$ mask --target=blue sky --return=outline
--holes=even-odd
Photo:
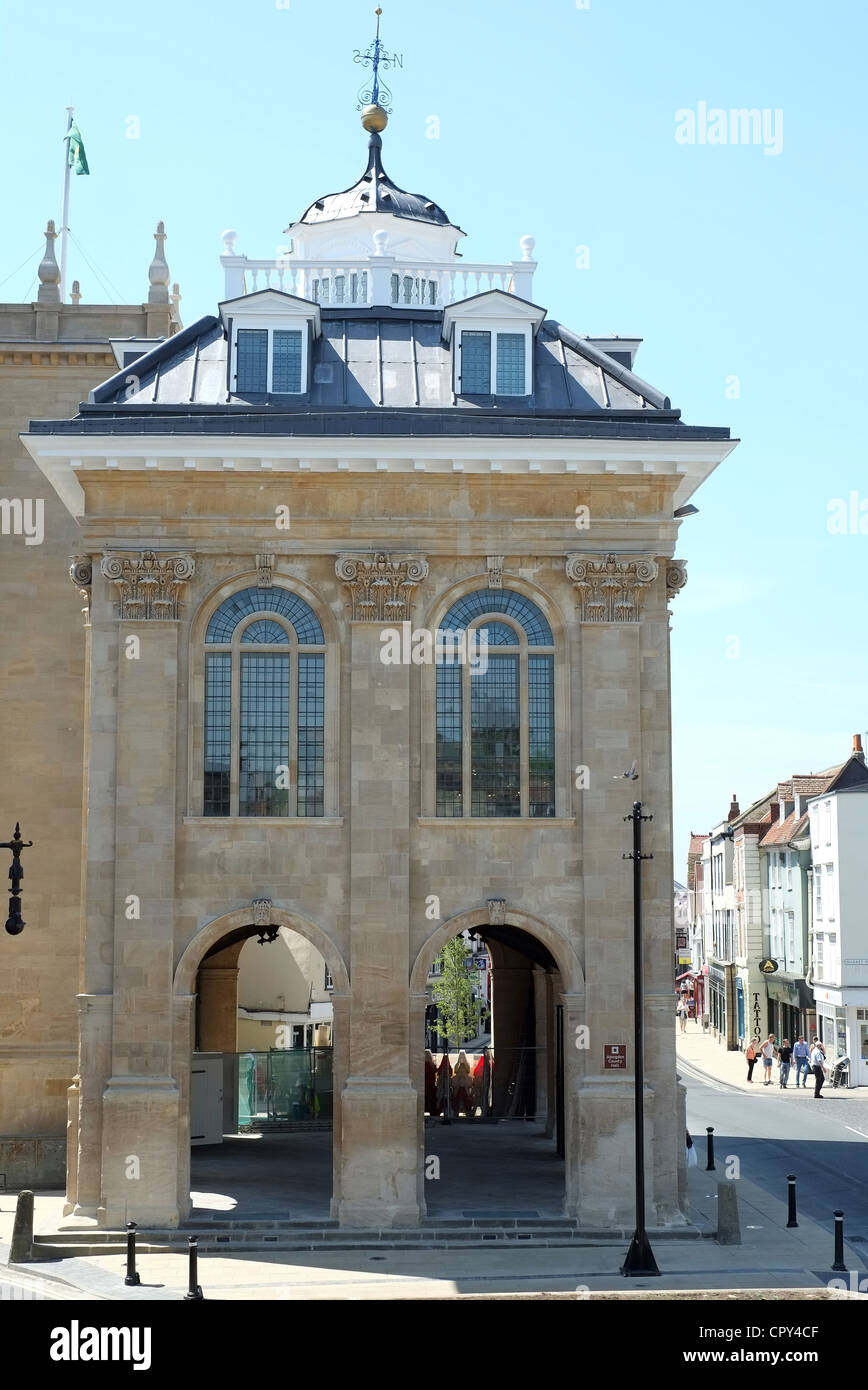
[[[398,183],[432,196],[465,229],[467,258],[511,260],[524,233],[536,236],[535,300],[578,332],[643,336],[636,371],[671,396],[689,424],[728,425],[743,442],[694,499],[701,513],[683,524],[678,554],[688,559],[689,584],[672,606],[676,875],[682,878],[687,832],[706,830],[724,814],[735,789],[743,807],[791,772],[821,769],[846,756],[852,732],[868,729],[868,661],[863,633],[868,534],[829,534],[828,503],[856,492],[868,528],[868,465],[860,420],[866,379],[860,340],[865,312],[864,58],[868,8],[859,0],[818,6],[802,0],[615,0],[465,3],[386,0],[382,38],[405,57],[392,82],[394,113],[385,137],[386,167]],[[126,6],[48,1],[36,7],[15,6],[5,17],[3,278],[36,249],[48,216],[59,222],[65,106],[75,104],[92,176],[73,178],[71,277],[80,279],[85,300],[143,300],[156,221],[166,219],[171,275],[180,282],[184,323],[211,311],[222,294],[220,232],[231,225],[250,256],[270,256],[282,242],[282,229],[318,195],[350,184],[364,165],[365,143],[354,104],[364,74],[351,57],[373,37],[373,5],[353,0],[244,0]],[[678,144],[675,112],[708,107],[775,111],[780,153],[765,154],[762,144]],[[4,302],[34,297],[37,256],[0,288]],[[576,269],[576,246],[588,247],[589,269]],[[431,116],[439,117],[439,139],[427,138]],[[83,255],[102,272],[106,293]]]

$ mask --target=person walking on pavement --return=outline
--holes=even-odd
[[[677,1010],[680,1024],[680,1029],[681,1033],[685,1033],[688,1016],[689,1012],[687,1002],[682,998]]]
[[[772,1085],[772,1075],[771,1071],[776,1051],[774,1039],[774,1034],[770,1034],[768,1038],[762,1045],[760,1049],[763,1061],[764,1077],[764,1085]]]
[[[807,1078],[809,1071],[809,1054],[810,1050],[803,1035],[800,1035],[793,1048],[793,1058],[796,1070],[796,1089],[801,1084],[802,1088],[806,1090]]]
[[[811,1051],[809,1055],[809,1062],[815,1078],[814,1098],[822,1098],[821,1091],[825,1078],[825,1049],[815,1036],[812,1043]]]
[[[784,1038],[782,1045],[778,1051],[779,1065],[779,1078],[781,1088],[787,1088],[789,1074],[791,1065],[792,1049],[787,1038]]]
[[[745,1059],[747,1062],[747,1081],[752,1083],[752,1075],[757,1057],[757,1045],[755,1041],[751,1039],[745,1051]]]

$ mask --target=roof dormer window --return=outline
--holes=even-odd
[[[530,331],[508,332],[466,328],[459,331],[458,348],[458,394],[525,395],[529,393],[531,338]]]
[[[267,290],[221,304],[221,315],[230,343],[228,385],[230,395],[302,395],[309,390],[309,365],[311,341],[320,331],[320,313],[318,304],[277,291]]]
[[[457,395],[528,396],[533,392],[533,341],[545,315],[545,311],[507,292],[489,291],[448,306],[444,313],[443,337],[453,345],[454,388]]]
[[[255,393],[300,394],[305,388],[303,383],[304,333],[299,329],[238,328],[236,333],[235,356],[235,390],[240,394]]]

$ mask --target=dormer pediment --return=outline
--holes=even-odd
[[[546,316],[546,310],[512,294],[501,290],[489,290],[448,305],[444,311],[443,322],[443,340],[449,342],[456,321],[490,322],[494,321],[505,326],[509,321],[523,328],[529,327],[535,337]]]
[[[220,315],[224,330],[228,332],[229,321],[233,320],[236,326],[241,323],[259,319],[276,325],[279,319],[298,327],[304,321],[310,323],[314,338],[321,335],[321,320],[320,307],[318,303],[279,290],[268,288],[221,302],[219,306]]]

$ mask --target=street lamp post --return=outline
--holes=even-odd
[[[23,848],[32,846],[33,842],[24,842],[21,837],[19,825],[16,821],[15,831],[11,841],[0,843],[0,848],[11,849],[13,856],[13,861],[9,869],[10,889],[9,915],[5,924],[6,932],[11,935],[17,935],[21,933],[25,925],[21,912],[20,884],[23,877],[23,868],[19,859]]]
[[[621,1272],[625,1277],[656,1276],[660,1274],[645,1228],[644,1121],[644,972],[642,926],[641,867],[643,859],[652,859],[653,855],[641,853],[642,822],[653,818],[642,814],[642,801],[633,802],[632,814],[623,818],[633,823],[633,851],[621,857],[633,860],[634,930],[634,1016],[635,1138],[635,1193],[636,1221],[634,1233]]]

